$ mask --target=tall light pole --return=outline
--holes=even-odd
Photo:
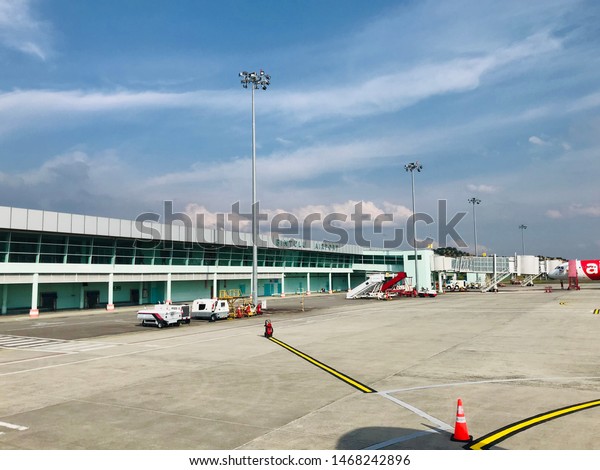
[[[252,181],[252,240],[253,256],[252,267],[251,294],[252,304],[257,305],[257,295],[258,289],[257,272],[258,256],[257,257],[258,231],[256,185],[256,150],[255,127],[255,118],[254,91],[259,88],[266,90],[270,82],[271,77],[262,70],[258,73],[244,71],[239,74],[243,88],[251,87],[252,93]]]
[[[527,229],[527,226],[523,224],[522,223],[519,227],[520,230],[521,228],[522,236],[522,254],[525,255],[524,238],[524,230]]]
[[[414,171],[420,172],[423,167],[418,161],[411,163],[405,165],[405,170],[411,173],[412,189],[412,199],[413,219],[412,223],[413,229],[413,244],[414,250],[415,272],[415,288],[419,291],[418,264],[417,246],[416,225],[415,195],[414,178]]]
[[[479,205],[482,201],[477,198],[473,197],[469,199],[468,200],[469,203],[473,204],[473,218],[474,234],[475,254],[476,258],[478,256],[477,247],[477,240],[476,221],[476,217],[475,204]]]

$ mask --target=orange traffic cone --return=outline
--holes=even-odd
[[[463,407],[462,400],[458,398],[456,418],[455,429],[453,436],[451,438],[452,441],[466,442],[470,442],[472,439],[468,432],[466,420]]]

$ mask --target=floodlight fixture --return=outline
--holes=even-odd
[[[421,171],[423,168],[422,164],[421,164],[418,161],[410,163],[404,166],[406,171],[410,171],[412,172],[416,170],[417,172],[421,172]]]

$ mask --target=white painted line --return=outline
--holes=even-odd
[[[52,344],[56,341],[52,340],[46,340],[34,338],[24,338],[20,339],[17,339],[1,340],[0,344],[5,345],[9,345],[30,344],[45,344],[52,343]]]
[[[43,349],[55,351],[78,351],[95,349],[99,349],[113,346],[109,344],[98,343],[70,342],[65,343],[54,343],[42,344],[35,346],[30,347],[29,349]]]
[[[385,448],[398,443],[407,441],[415,439],[429,434],[439,432],[436,430],[428,430],[424,431],[418,432],[412,434],[393,439],[364,448],[363,450],[377,450]]]
[[[36,346],[45,345],[49,344],[47,342],[31,341],[29,342],[4,342],[0,343],[0,347],[9,348],[26,348]]]
[[[55,343],[39,343],[41,344],[36,344],[29,346],[26,347],[26,349],[31,350],[49,350],[58,351],[62,350],[65,346],[66,342],[65,344]]]
[[[417,408],[409,404],[387,394],[380,391],[378,394],[409,410],[436,425],[439,429],[447,431],[453,431],[453,428],[449,425],[436,418]]]
[[[38,361],[42,359],[46,359],[48,358],[65,356],[65,354],[63,353],[50,353],[52,354],[47,354],[39,357],[35,357],[26,359],[17,360],[5,362],[0,363],[0,367],[3,366],[11,365],[25,362]],[[43,352],[47,352],[45,351],[40,351]]]
[[[35,340],[51,342],[66,342],[69,340],[64,340],[58,339],[29,336],[6,335],[0,335],[0,341],[10,341],[31,340]]]
[[[388,394],[402,392],[463,385],[494,383],[516,382],[539,381],[566,381],[587,379],[598,380],[600,377],[551,377],[549,378],[533,378],[503,379],[455,383],[431,385],[384,391],[377,392],[377,394],[409,410],[426,419],[437,426],[439,430],[434,429],[418,432],[379,443],[375,444],[364,449],[365,450],[375,450],[382,449],[401,442],[405,442],[431,433],[435,433],[441,430],[452,432],[455,430],[452,427],[417,408]]]
[[[562,381],[585,380],[596,380],[600,379],[600,376],[585,376],[583,377],[537,377],[525,378],[527,377],[512,379],[495,379],[475,381],[465,382],[460,382],[441,384],[430,385],[398,389],[382,391],[378,392],[381,394],[388,394],[412,391],[439,388],[481,384],[502,383],[521,382],[544,381]]]
[[[20,431],[23,431],[29,429],[28,427],[22,426],[4,422],[0,422],[0,426],[3,427]]]
[[[19,370],[10,372],[0,373],[0,377],[9,376],[33,372],[74,365],[121,357],[129,356],[148,353],[147,349],[135,351],[86,359],[65,363],[51,365]],[[161,346],[156,347],[153,351],[156,351],[179,348],[184,348],[189,345],[210,342],[244,335],[245,333],[240,333],[238,334],[232,334],[196,341],[192,341],[184,343],[178,343],[173,345]],[[135,346],[135,342],[128,345],[131,346]],[[174,337],[170,337],[170,339],[174,339]]]
[[[27,337],[0,335],[0,348],[52,352],[58,352],[68,354],[75,352],[83,352],[114,347],[113,343],[90,342],[82,341],[47,338]]]
[[[94,343],[90,344],[85,344],[80,346],[77,350],[79,352],[85,352],[95,350],[104,349],[109,348],[114,346],[113,344],[97,343]]]
[[[29,337],[20,337],[14,336],[12,337],[5,337],[0,339],[1,343],[20,342],[43,341],[47,342],[51,341],[55,341],[57,340],[43,338]]]

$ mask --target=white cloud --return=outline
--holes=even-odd
[[[561,210],[555,209],[551,209],[546,211],[546,216],[552,219],[558,219],[568,217],[577,217],[581,216],[590,217],[600,217],[600,205],[592,205],[572,204],[567,207]]]
[[[320,214],[323,218],[330,214],[339,214],[339,222],[337,222],[340,226],[353,227],[355,222],[352,218],[352,214],[358,214],[359,211],[366,216],[370,216],[370,220],[374,220],[377,216],[385,214],[390,215],[394,221],[406,220],[412,213],[410,209],[404,206],[391,203],[385,201],[378,204],[372,201],[347,200],[341,203],[336,203],[313,205],[309,205],[293,209],[289,212],[293,214],[301,221],[306,220],[311,216],[315,214]],[[273,214],[286,212],[280,209],[272,212]]]
[[[110,113],[126,111],[136,112],[151,109],[193,109],[197,108],[231,113],[246,108],[246,103],[242,103],[238,94],[231,92],[220,92],[206,91],[175,93],[148,91],[144,92],[124,91],[105,92],[76,90],[66,91],[40,90],[17,90],[0,94],[0,134],[22,129],[29,129],[37,125],[63,126],[65,122],[72,122],[84,116],[93,117],[101,113]]]
[[[261,96],[261,105],[256,112],[279,114],[290,120],[302,122],[339,116],[348,117],[368,116],[393,112],[438,95],[463,92],[479,87],[484,75],[515,62],[552,51],[560,47],[561,43],[545,34],[536,34],[516,44],[474,57],[461,57],[449,60],[419,64],[408,69],[370,73],[369,78],[358,76],[345,85],[334,85],[316,90],[298,91],[277,90]],[[140,92],[128,90],[103,91],[87,90],[73,90],[59,91],[47,90],[17,90],[0,95],[0,132],[5,132],[42,123],[60,125],[57,116],[75,118],[85,114],[172,108],[205,109],[226,114],[247,110],[248,103],[240,98],[240,90],[205,90],[177,93],[149,90]],[[22,41],[19,48],[33,54],[44,54],[43,46],[38,42]]]
[[[585,206],[578,204],[573,204],[569,207],[569,211],[574,215],[579,216],[600,217],[600,205],[593,205]]]
[[[206,208],[203,204],[191,203],[186,206],[184,212],[191,219],[193,224],[202,223],[204,224],[204,228],[213,229],[217,229],[217,212],[213,212]],[[246,222],[240,223],[240,228],[246,229],[250,225]],[[225,218],[222,223],[229,223]]]
[[[113,151],[107,151],[92,155],[82,151],[75,150],[49,159],[36,168],[15,172],[0,172],[0,199],[5,205],[99,215],[106,214],[127,217],[139,210],[146,195],[137,185],[135,178],[135,170],[125,165]]]
[[[559,210],[551,209],[549,210],[547,210],[546,213],[547,217],[551,218],[552,219],[559,219],[563,217],[563,215]]]
[[[528,37],[523,41],[474,58],[461,58],[433,63],[423,63],[406,70],[383,74],[371,73],[371,78],[359,77],[361,81],[356,80],[348,84],[331,88],[306,92],[286,92],[278,93],[277,98],[270,99],[271,106],[283,112],[291,113],[294,118],[304,121],[334,116],[362,116],[396,111],[431,97],[448,93],[464,92],[478,87],[484,75],[494,70],[515,62],[552,51],[561,47],[560,41],[551,37],[546,33],[541,33]]]
[[[37,187],[46,185],[59,183],[64,184],[64,177],[68,181],[71,186],[76,185],[83,179],[87,179],[87,175],[90,164],[90,159],[84,152],[76,151],[71,153],[55,157],[45,162],[38,168],[13,174],[4,173],[0,173],[0,179],[3,185],[15,187]]]
[[[567,109],[572,112],[577,112],[595,108],[600,106],[600,92],[596,92],[587,95],[575,100],[569,105]]]
[[[128,109],[183,107],[201,107],[226,109],[230,106],[235,106],[240,101],[239,96],[226,92],[218,93],[210,91],[175,93],[149,91],[143,92],[123,91],[108,92],[75,90],[67,91],[39,90],[18,90],[0,95],[0,112],[13,112],[29,114],[38,113],[90,112],[117,111]]]
[[[275,140],[279,143],[285,146],[288,146],[293,144],[294,142],[290,140],[281,137],[277,137]]]
[[[528,142],[538,147],[553,147],[554,149],[559,148],[566,152],[572,150],[570,143],[561,140],[556,138],[548,138],[544,137],[544,138],[534,135],[529,137]]]
[[[11,48],[45,61],[51,52],[49,28],[48,24],[35,19],[31,12],[29,0],[0,0],[0,43],[5,47]]]
[[[528,140],[532,144],[540,146],[549,145],[549,142],[546,141],[539,137],[535,136],[531,136]]]
[[[325,144],[306,147],[291,151],[280,151],[259,158],[260,172],[260,178],[263,183],[284,185],[287,183],[307,180],[330,173],[339,173],[341,167],[346,171],[360,168],[388,165],[389,161],[384,156],[404,151],[409,151],[415,143],[404,142],[400,146],[396,141],[389,139],[375,139],[373,140],[350,141],[340,144]],[[218,161],[212,164],[201,163],[186,171],[167,173],[152,179],[150,184],[157,185],[166,185],[220,181],[233,184],[237,181],[246,181],[250,165],[250,158],[237,158],[226,161]]]
[[[489,194],[498,192],[499,188],[497,186],[482,184],[477,185],[473,184],[468,184],[467,187],[468,190],[471,191],[483,193],[487,193]]]
[[[324,219],[329,215],[335,215],[334,226],[349,229],[355,228],[354,215],[360,213],[370,218],[365,220],[365,224],[372,224],[378,216],[387,216],[380,219],[383,224],[397,223],[406,220],[413,212],[405,206],[386,202],[378,204],[372,201],[348,200],[344,202],[325,204],[311,204],[286,210],[279,208],[274,209],[261,207],[260,213],[268,218],[260,225],[271,226],[275,217],[287,214],[295,221],[300,229],[304,225],[314,224],[318,227],[323,225]],[[230,217],[231,212],[225,214],[209,210],[202,204],[192,203],[187,205],[184,212],[191,218],[194,224],[197,219],[198,215],[202,215],[205,228],[216,229],[219,218],[224,227],[227,231],[232,229]],[[251,232],[250,214],[244,214],[242,209],[242,216],[239,221],[240,231]],[[286,218],[273,225],[284,229],[290,226],[283,220],[290,220]]]

